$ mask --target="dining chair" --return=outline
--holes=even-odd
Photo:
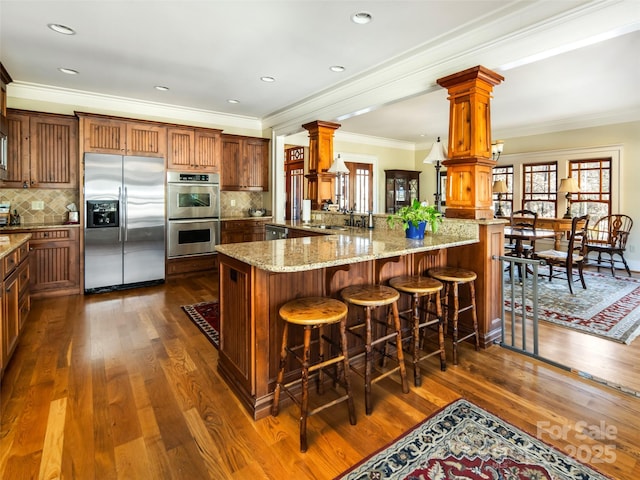
[[[633,225],[633,220],[629,216],[621,214],[613,214],[601,218],[588,230],[587,251],[587,255],[591,252],[597,252],[598,272],[602,263],[608,263],[611,269],[612,275],[615,276],[616,263],[622,263],[629,276],[631,276],[631,272],[627,263],[624,257],[624,253],[626,249],[626,243],[631,229]],[[620,257],[620,261],[614,258],[616,255]],[[603,258],[603,254],[608,255],[608,258]]]
[[[537,223],[538,213],[527,209],[523,209],[511,213],[510,226],[517,228],[524,228],[531,229],[535,231]],[[522,256],[525,258],[531,258],[535,250],[535,239],[525,244],[521,242],[519,253],[517,241],[511,239],[509,243],[504,246],[506,256]],[[522,266],[518,265],[518,270],[519,278],[522,278]],[[507,268],[511,276],[511,264]],[[525,269],[525,277],[527,273]]]
[[[589,220],[589,215],[585,215],[578,217],[573,217],[572,224],[566,251],[560,251],[552,249],[536,252],[533,258],[544,260],[549,266],[549,282],[554,278],[566,278],[568,282],[570,292],[573,294],[573,269],[577,268],[583,289],[587,289],[582,270],[585,262],[587,249],[587,232]],[[562,267],[561,271],[555,272],[553,267]]]

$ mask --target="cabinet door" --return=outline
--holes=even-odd
[[[240,188],[241,180],[239,176],[242,147],[240,138],[238,137],[223,136],[222,141],[222,163],[221,168],[222,172],[221,179],[221,190],[237,190]]]
[[[1,363],[6,364],[13,351],[17,343],[19,331],[20,306],[19,303],[19,272],[16,271],[5,279],[3,297],[4,297],[3,310],[3,362]]]
[[[268,142],[263,139],[254,139],[250,138],[245,141],[244,154],[244,161],[242,165],[242,174],[241,185],[249,190],[268,191]]]
[[[220,173],[221,146],[220,131],[215,130],[195,129],[195,163],[196,167],[204,171],[214,173]]]
[[[122,121],[105,118],[81,117],[81,125],[84,147],[84,152],[107,153],[122,155],[125,153],[126,137],[126,124]]]
[[[9,188],[21,188],[26,184],[28,187],[30,181],[29,174],[29,115],[20,113],[16,113],[9,111],[7,119],[8,130],[7,147],[7,168],[6,179],[3,183],[3,186]]]
[[[167,150],[167,127],[145,123],[127,122],[126,127],[126,154],[129,155],[166,158]]]
[[[30,288],[33,298],[64,294],[79,294],[80,279],[78,229],[74,228],[64,229],[40,230],[33,232],[33,236],[30,242]]]
[[[30,118],[30,186],[42,188],[78,188],[78,180],[77,176],[78,166],[78,123],[76,118],[69,118],[35,115]]]
[[[187,128],[168,128],[167,133],[168,149],[167,158],[168,169],[191,170],[195,165],[195,133],[193,129]]]

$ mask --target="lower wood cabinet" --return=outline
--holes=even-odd
[[[265,241],[265,227],[267,219],[256,220],[254,219],[226,220],[221,222],[221,244],[257,241]]]
[[[189,256],[180,258],[175,258],[167,259],[166,275],[167,279],[182,277],[193,273],[210,272],[212,273],[217,271],[217,254],[210,254],[206,255]]]
[[[32,233],[30,242],[31,296],[37,298],[76,294],[80,294],[80,262],[79,227],[57,227],[49,229],[38,229],[26,230],[19,233]]]
[[[30,297],[29,286],[30,282],[29,259],[29,243],[25,243],[2,259],[2,286],[0,294],[0,379],[17,345],[20,334],[30,310]]]

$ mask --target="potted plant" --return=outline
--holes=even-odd
[[[429,205],[425,202],[421,203],[415,198],[411,205],[401,207],[397,212],[388,216],[387,223],[391,229],[397,224],[401,224],[406,232],[407,238],[412,238],[417,239],[424,238],[424,233],[427,222],[429,224],[432,232],[436,233],[439,225],[442,221],[442,215],[434,206]]]

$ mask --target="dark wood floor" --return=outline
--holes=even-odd
[[[350,426],[344,403],[310,418],[308,453],[299,453],[297,410],[287,406],[278,417],[252,421],[216,371],[217,352],[186,316],[179,306],[217,298],[215,279],[195,277],[165,285],[122,292],[34,301],[24,335],[3,380],[1,396],[0,478],[133,479],[313,478],[329,480],[450,402],[462,396],[565,452],[578,450],[591,458],[594,467],[615,479],[637,480],[640,469],[640,399],[497,346],[478,352],[463,345],[459,364],[441,372],[434,357],[421,387],[404,394],[393,377],[374,386],[374,414],[364,416],[363,387],[356,381],[357,426]],[[575,427],[604,426],[616,431],[605,440],[587,439]],[[614,451],[614,462],[598,462],[602,446]],[[547,432],[567,426],[566,434],[553,436]]]

